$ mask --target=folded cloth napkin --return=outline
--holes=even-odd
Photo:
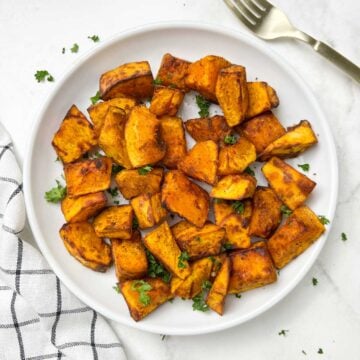
[[[81,360],[93,359],[120,360],[126,359],[121,343],[104,318],[78,300],[60,281],[41,254],[22,237],[26,216],[22,188],[22,176],[14,155],[12,141],[0,122],[0,360],[25,360],[59,359],[63,358]]]

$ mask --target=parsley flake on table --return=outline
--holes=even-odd
[[[322,348],[319,348],[318,350],[318,354],[323,354],[324,353]]]
[[[330,223],[330,219],[329,221],[325,216],[321,215],[318,215],[318,217],[320,221],[323,225],[327,225]]]
[[[197,113],[201,116],[199,117],[208,117],[209,115],[209,108],[211,103],[200,95],[197,95],[196,98],[196,103],[199,108],[200,111]]]
[[[66,50],[64,46],[62,49],[62,55],[63,53],[64,55]]]
[[[34,76],[38,83],[39,82],[44,82],[46,79],[49,82],[53,82],[55,80],[53,76],[46,70],[38,70],[34,75]]]
[[[308,355],[307,354],[303,349],[302,352],[304,355]]]
[[[67,192],[67,188],[61,185],[61,183],[57,180],[56,179],[57,186],[53,188],[46,192],[45,193],[45,199],[49,202],[53,203],[57,203],[61,201],[61,200],[65,198]]]
[[[249,166],[243,171],[252,176],[255,176],[255,173]]]
[[[162,84],[162,80],[158,78],[157,78],[153,80],[153,84],[156,85],[161,85]]]
[[[188,266],[183,262],[189,260],[190,258],[190,257],[186,251],[185,251],[181,252],[181,253],[178,258],[178,268],[185,268]]]
[[[310,170],[310,166],[307,162],[306,164],[298,164],[298,167],[302,169],[303,171],[308,172]]]
[[[290,330],[283,330],[285,329],[281,330],[278,334],[280,336],[284,336],[284,338],[289,331]]]
[[[100,41],[100,39],[98,35],[91,35],[93,36],[88,36],[88,39],[92,40],[94,43],[95,41],[95,43]]]
[[[281,205],[280,210],[283,215],[287,217],[288,216],[292,214],[292,210],[290,209],[285,205]]]
[[[74,43],[72,47],[71,46],[70,50],[72,53],[77,53],[79,49],[79,45],[76,43]]]
[[[235,211],[237,214],[241,214],[244,213],[245,207],[244,208],[244,203],[241,201],[234,201],[232,205],[232,207]]]
[[[153,167],[149,165],[148,165],[146,166],[145,166],[141,168],[138,169],[138,173],[141,175],[145,175],[152,171],[153,169]]]
[[[224,143],[228,145],[232,145],[236,143],[237,141],[237,137],[234,135],[226,135],[224,138]]]
[[[118,194],[118,190],[115,186],[114,188],[110,188],[106,191],[113,197],[116,197]]]
[[[312,280],[312,282],[313,286],[317,286],[318,282],[318,280],[317,279],[313,277]]]
[[[343,231],[341,234],[341,240],[343,241],[347,241],[347,236]]]
[[[156,277],[160,278],[166,282],[168,283],[170,280],[171,276],[169,272],[160,264],[150,252],[149,250],[145,249],[148,262],[149,265],[147,274],[149,277],[156,278]]]
[[[133,291],[137,291],[139,294],[139,301],[145,306],[149,305],[151,302],[151,298],[149,294],[148,296],[148,292],[152,289],[152,286],[144,280],[136,280],[132,282],[131,288]]]
[[[100,93],[98,90],[95,95],[91,97],[90,96],[90,100],[93,105],[100,101],[101,97],[100,99]]]

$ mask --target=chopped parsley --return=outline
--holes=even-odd
[[[330,219],[329,221],[325,216],[321,215],[318,215],[318,217],[320,221],[323,225],[327,225],[330,223]]]
[[[91,35],[93,36],[88,36],[88,39],[92,40],[94,43],[95,41],[95,43],[100,41],[100,39],[98,35]]]
[[[252,176],[255,176],[255,173],[249,166],[243,171]]]
[[[284,336],[285,337],[287,332],[289,332],[289,330],[283,330],[285,329],[281,330],[278,334],[280,336]]]
[[[244,204],[242,201],[234,201],[232,205],[232,207],[238,215],[239,214],[243,214],[245,209]]]
[[[112,287],[117,293],[120,293],[120,290],[118,284],[117,284]]]
[[[46,70],[38,70],[34,75],[34,76],[38,83],[39,82],[44,82],[46,79],[49,82],[53,82],[55,80],[53,76]]]
[[[139,226],[138,220],[135,216],[132,221],[132,229],[136,230],[137,228],[138,230]]]
[[[116,164],[112,164],[112,169],[111,174],[114,175],[121,171],[124,168],[120,165]]]
[[[298,167],[302,169],[303,171],[308,172],[310,170],[310,166],[307,162],[306,164],[298,164]]]
[[[149,266],[148,269],[147,275],[150,277],[154,278],[158,277],[168,283],[170,280],[171,276],[169,272],[160,264],[150,252],[149,250],[145,249]]]
[[[141,175],[145,175],[152,171],[153,169],[153,167],[149,165],[148,165],[146,166],[145,166],[141,168],[138,169],[138,173]]]
[[[114,188],[110,188],[106,191],[113,197],[116,197],[118,194],[118,190],[115,186]]]
[[[319,348],[318,350],[318,354],[323,354],[324,353],[322,348]]]
[[[164,340],[166,337],[166,336],[164,333],[163,335],[159,335],[161,336],[161,340],[164,341]]]
[[[199,108],[200,111],[197,113],[201,116],[199,117],[208,117],[209,115],[209,108],[211,103],[200,95],[197,95],[196,98],[196,103]]]
[[[317,279],[313,277],[312,280],[312,282],[313,286],[317,286],[318,282],[318,280]]]
[[[232,145],[236,143],[237,141],[237,137],[234,135],[226,135],[224,138],[224,143],[228,145]]]
[[[308,355],[307,354],[303,349],[302,352],[304,355]]]
[[[207,305],[205,300],[205,296],[207,292],[211,287],[212,285],[210,281],[207,280],[203,282],[202,287],[202,291],[191,300],[193,300],[193,304],[192,307],[194,311],[200,311],[205,312],[209,310],[209,306]]]
[[[280,210],[283,215],[287,217],[292,214],[292,210],[290,209],[285,205],[281,205]]]
[[[216,273],[220,268],[222,264],[218,259],[213,256],[209,256],[209,259],[212,261],[213,265],[213,271]]]
[[[59,155],[55,160],[55,162],[59,162],[60,160]]]
[[[79,49],[79,45],[76,43],[74,43],[72,47],[71,46],[70,50],[72,53],[77,53]]]
[[[63,47],[62,50],[62,54],[65,54],[65,47]]]
[[[343,231],[341,234],[341,240],[343,241],[347,241],[347,236]]]
[[[162,84],[162,80],[158,78],[157,78],[153,80],[153,84],[156,85],[161,85]]]
[[[139,301],[145,306],[149,305],[151,302],[151,298],[149,294],[148,296],[148,292],[152,289],[152,286],[144,280],[136,280],[132,282],[131,288],[133,291],[137,291],[139,294]]]
[[[226,250],[231,250],[233,249],[233,245],[229,243],[224,243],[221,247],[221,252],[228,251]]]
[[[185,251],[181,252],[181,253],[178,258],[178,268],[186,268],[187,266],[187,264],[183,261],[186,261],[190,259],[190,257],[186,251]]]
[[[242,296],[239,292],[238,294],[235,294],[235,297],[240,299]]]
[[[66,196],[67,190],[66,185],[65,187],[61,185],[61,183],[57,180],[56,179],[57,186],[54,187],[45,193],[45,199],[49,202],[53,203],[57,203],[61,201]]]
[[[93,105],[100,101],[100,93],[98,90],[95,95],[91,97],[90,96],[90,100]]]
[[[116,200],[115,200],[112,202],[116,205],[119,205],[120,203],[120,201]]]

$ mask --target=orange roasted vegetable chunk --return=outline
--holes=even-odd
[[[178,164],[178,169],[182,171],[189,176],[198,180],[203,181],[209,184],[215,184],[217,180],[218,149],[217,144],[211,140],[200,142],[196,143],[192,149],[188,153]]]
[[[144,193],[152,194],[160,192],[160,187],[162,180],[164,172],[162,168],[153,168],[151,171],[145,174],[140,174],[138,169],[130,170],[123,170],[116,174],[115,181],[121,193],[126,199],[130,199],[134,197],[138,196]]]
[[[185,82],[185,78],[190,62],[179,58],[175,57],[168,53],[166,53],[163,57],[157,76],[157,80],[161,81],[161,84],[168,86],[174,86],[178,88],[186,91],[187,89]]]
[[[60,230],[60,235],[68,252],[81,263],[85,266],[93,270],[101,272],[105,272],[111,264],[112,260],[110,246],[97,236],[91,224],[87,222],[78,222],[76,223],[70,223],[64,224]]]
[[[163,116],[160,123],[161,136],[166,146],[166,152],[162,162],[165,166],[171,169],[176,168],[178,164],[183,158],[186,154],[187,150],[185,134],[182,119],[177,117]]]
[[[306,206],[301,206],[294,210],[292,214],[287,218],[285,222],[271,237],[268,242],[268,248],[276,267],[280,269],[282,268],[295,258],[302,253],[311,245],[316,241],[325,230],[324,226],[310,208]]]
[[[150,64],[146,61],[126,63],[101,75],[99,85],[100,96],[103,100],[107,100],[123,96],[129,96],[138,99],[142,99],[151,97],[154,89],[153,80],[153,76],[151,71]]]
[[[162,304],[174,297],[171,293],[169,284],[158,278],[146,278],[143,280],[130,280],[122,282],[119,287],[122,294],[126,302],[130,312],[130,314],[135,321],[139,321],[148,315]],[[137,290],[142,284],[148,284],[150,289],[150,290],[144,292],[145,297],[141,297],[141,292]]]
[[[55,134],[52,141],[52,144],[59,158],[65,163],[70,163],[80,158],[84,154],[94,147],[97,143],[96,135],[93,129],[93,127],[83,114],[75,105],[72,105],[62,122],[59,129]]]
[[[175,116],[177,113],[182,103],[184,96],[184,92],[181,90],[174,87],[156,86],[154,92],[150,105],[149,110],[153,113],[158,116],[165,116],[163,115]]]
[[[62,200],[61,205],[61,209],[67,222],[82,222],[95,215],[102,209],[106,206],[107,200],[106,195],[102,192],[98,192],[73,198],[67,196]]]
[[[146,275],[148,267],[148,264],[144,246],[142,243],[141,234],[139,231],[134,231],[131,238],[127,240],[123,239],[111,239],[111,246],[112,254],[114,261],[116,275],[119,281],[122,282],[126,280],[135,279],[140,279]]]
[[[277,279],[277,274],[265,242],[254,243],[254,245],[247,249],[235,251],[229,254],[231,262],[231,273],[228,291],[231,294],[236,294],[266,285],[275,282]]]
[[[144,239],[144,243],[147,249],[174,275],[184,280],[190,273],[190,268],[187,260],[181,260],[181,251],[178,246],[173,236],[168,224],[165,220],[161,225],[147,234]]]
[[[209,198],[208,193],[199,186],[188,179],[181,171],[175,170],[171,170],[165,174],[165,179],[162,188],[162,203],[166,206],[168,210],[175,213],[184,218],[193,224],[199,227],[203,226],[208,216],[209,206]]]
[[[217,101],[215,90],[218,76],[220,70],[231,65],[231,63],[225,59],[221,57],[212,55],[209,55],[195,62],[191,63],[188,67],[187,74],[185,79],[185,83],[188,88],[196,91],[206,98],[214,102],[218,102]]]
[[[221,315],[223,314],[223,310],[226,296],[227,295],[230,278],[230,273],[231,267],[230,260],[227,256],[223,262],[220,269],[217,274],[217,275],[207,296],[206,301],[207,305],[214,311]]]
[[[292,210],[293,210],[303,204],[316,185],[316,183],[277,157],[273,157],[262,167],[262,171],[270,186],[281,200]]]
[[[98,141],[100,146],[108,157],[112,158],[116,163],[128,169],[132,167],[129,158],[127,151],[125,140],[125,126],[127,119],[125,111],[121,109],[110,106],[101,129]]]
[[[165,155],[166,150],[160,134],[160,122],[154,114],[149,111],[145,106],[141,105],[133,108],[130,114],[125,127],[125,136],[127,152],[131,163],[133,167],[141,167],[150,164],[154,164],[161,160]]]
[[[239,124],[245,120],[249,100],[248,95],[248,89],[246,79],[246,71],[245,67],[237,65],[232,65],[221,70],[218,76],[216,86],[216,96],[220,106],[224,113],[224,114],[227,123],[231,128]]]
[[[64,167],[64,173],[67,186],[67,195],[70,197],[75,197],[89,193],[93,193],[105,190],[110,187],[111,178],[112,162],[110,158],[106,157],[101,157],[99,158],[80,161],[75,163],[67,164]]]
[[[253,199],[253,210],[251,219],[249,227],[249,236],[255,236],[267,239],[279,225],[282,217],[281,212],[281,207],[282,203],[271,188],[265,187],[258,187],[255,192]]]
[[[133,209],[132,209],[131,205],[122,205],[118,206],[111,206],[102,211],[94,220],[93,224],[95,231],[98,236],[112,238],[126,239],[130,239],[132,234]]]

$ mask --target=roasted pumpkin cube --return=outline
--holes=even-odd
[[[211,273],[212,266],[212,262],[210,258],[204,258],[196,261],[191,264],[191,273],[186,279],[181,279],[177,277],[173,277],[171,281],[171,290],[173,294],[182,298],[186,299],[190,299],[199,294],[202,290],[202,286],[205,281],[209,280]]]
[[[114,260],[115,272],[119,282],[132,279],[140,279],[144,277],[147,273],[148,265],[147,258],[144,246],[142,243],[141,234],[139,231],[134,231],[132,235],[131,239],[126,240],[122,239],[111,239],[111,245],[112,255]]]
[[[209,195],[214,198],[224,199],[231,200],[240,200],[245,198],[249,198],[253,196],[256,186],[256,178],[247,174],[241,174],[237,175],[228,175],[220,179],[216,186],[213,187]]]
[[[188,153],[178,164],[178,169],[182,171],[189,176],[198,180],[203,181],[209,184],[215,184],[217,180],[218,149],[217,144],[211,140],[200,142],[196,143],[192,149]]]
[[[277,274],[265,242],[254,243],[254,245],[247,249],[235,251],[229,254],[231,262],[231,273],[228,291],[231,294],[235,294],[263,286],[275,282],[277,279]]]
[[[163,56],[162,60],[157,76],[157,80],[160,80],[162,85],[169,86],[174,86],[178,88],[183,90],[187,90],[185,83],[185,78],[190,62],[173,56],[168,53]]]
[[[273,108],[276,108],[279,104],[279,100],[275,91],[271,86],[264,82],[248,82],[248,90],[249,102],[247,111],[246,118],[249,119]]]
[[[165,155],[166,150],[160,134],[160,120],[144,106],[136,106],[131,111],[125,127],[125,131],[126,147],[131,164],[135,167],[139,167],[150,164],[154,164],[161,160]]]
[[[224,116],[216,115],[215,116],[204,118],[199,118],[187,120],[185,123],[185,127],[188,133],[197,141],[204,141],[211,140],[217,142],[222,141],[225,137],[231,133],[231,128],[227,124]]]
[[[231,128],[239,124],[245,120],[249,100],[248,97],[248,91],[246,79],[246,71],[245,67],[237,65],[232,65],[221,70],[218,76],[216,86],[216,96],[220,106],[224,113],[224,114],[227,123]]]
[[[187,74],[185,79],[185,83],[188,88],[196,91],[200,93],[205,98],[214,102],[217,102],[216,93],[216,84],[218,76],[220,70],[231,65],[231,63],[225,59],[221,57],[212,55],[209,55],[195,62],[191,63],[188,67]]]
[[[276,116],[271,112],[267,112],[257,116],[248,121],[247,121],[236,128],[240,135],[245,137],[253,143],[256,149],[258,155],[262,153],[265,149],[269,145],[274,141],[282,136],[286,133],[285,129],[280,123]]]
[[[149,110],[153,113],[158,116],[165,116],[163,115],[175,116],[177,113],[182,103],[185,93],[181,90],[174,87],[156,86],[154,92],[150,105]]]
[[[181,171],[175,170],[171,170],[165,174],[165,179],[162,188],[162,203],[166,206],[168,210],[175,213],[184,218],[196,226],[201,227],[204,225],[208,216],[209,206],[209,198],[208,193],[199,186],[188,179]]]
[[[94,126],[95,134],[99,135],[102,127],[104,123],[106,115],[108,111],[111,106],[115,107],[120,108],[125,111],[126,115],[128,115],[132,108],[137,105],[137,101],[133,98],[129,97],[117,97],[119,98],[114,98],[107,101],[101,102],[90,106],[87,110]]]
[[[106,157],[101,157],[99,158],[80,161],[75,163],[67,164],[64,167],[64,173],[67,186],[67,195],[70,197],[75,197],[91,193],[94,193],[108,189],[110,187],[111,179],[112,162],[110,158]]]
[[[142,229],[150,228],[154,226],[166,218],[167,214],[166,209],[162,207],[161,200],[161,193],[152,194],[143,194],[136,197],[131,200],[131,206],[132,206],[140,227]]]
[[[273,157],[262,167],[262,171],[270,186],[281,200],[292,210],[293,210],[303,204],[316,185],[316,183],[303,174],[294,169],[294,168],[277,157]]]
[[[132,235],[133,209],[130,205],[122,205],[118,206],[111,206],[107,208],[98,215],[94,220],[93,224],[95,231],[98,236],[111,238],[126,239],[130,239]]]
[[[230,278],[230,272],[231,268],[230,259],[226,257],[221,266],[220,270],[219,270],[206,299],[206,304],[214,311],[221,315],[223,314],[223,310],[226,296],[227,295]]]
[[[187,150],[185,134],[182,119],[177,117],[165,116],[161,118],[160,126],[161,132],[161,136],[166,146],[166,152],[162,162],[165,166],[171,169],[176,168],[179,162],[186,154]]]
[[[249,235],[249,225],[252,214],[252,203],[249,199],[241,202],[239,201],[232,202],[222,201],[216,201],[214,204],[214,211],[216,223],[219,226],[225,229],[226,233],[226,244],[233,249],[249,248],[251,244],[251,239]]]
[[[121,109],[114,107],[110,106],[108,111],[103,125],[101,129],[98,141],[100,146],[108,157],[112,158],[116,163],[128,169],[132,167],[129,158],[127,151],[124,132],[125,132],[125,126],[127,119],[125,111]]]
[[[98,192],[73,198],[67,196],[62,200],[61,205],[61,209],[67,222],[71,223],[78,222],[82,222],[95,215],[102,209],[106,206],[107,200],[106,195],[102,192]]]
[[[79,222],[75,223],[70,223],[64,224],[60,230],[60,235],[68,252],[82,264],[87,267],[95,271],[105,272],[112,262],[111,251],[110,246],[97,236],[92,225],[87,222]]]
[[[266,239],[276,230],[280,223],[282,218],[281,211],[281,202],[274,191],[270,188],[266,187],[258,187],[255,192],[253,199],[253,210],[251,219],[249,227],[249,236],[255,236],[260,237]]]
[[[154,89],[153,80],[153,76],[151,71],[150,64],[146,61],[139,62],[134,62],[121,65],[116,68],[106,72],[101,75],[99,85],[100,96],[104,100],[106,100],[123,96],[129,96],[138,99],[151,98]]]
[[[162,304],[174,297],[171,293],[169,284],[158,278],[146,278],[143,280],[130,280],[120,283],[120,290],[128,306],[130,314],[135,321],[139,321],[156,309]],[[140,286],[148,284],[149,291],[140,291]]]
[[[220,253],[222,244],[225,238],[225,230],[214,224],[207,222],[201,229],[186,221],[181,221],[173,226],[171,229],[177,243],[182,251],[186,251],[190,258],[192,260],[207,256],[216,255]]]
[[[256,150],[254,145],[250,141],[243,137],[242,137],[233,145],[225,146],[220,149],[219,154],[218,168],[217,173],[220,175],[226,175],[237,174],[241,173],[252,163],[256,160]]]
[[[282,158],[289,158],[294,157],[300,154],[313,145],[317,143],[317,138],[312,128],[310,123],[306,120],[302,120],[298,125],[291,127],[287,128],[287,133],[273,141],[270,145],[268,145],[264,151],[260,154],[259,158],[261,161],[265,161],[274,156]]]
[[[149,172],[145,174],[140,174],[137,169],[133,170],[123,170],[116,174],[115,181],[121,193],[126,199],[130,199],[134,197],[138,196],[144,193],[153,194],[159,192],[163,176],[163,168],[154,168]]]
[[[154,257],[158,259],[173,275],[177,276],[182,279],[185,279],[190,273],[190,268],[186,259],[182,260],[181,257],[182,253],[175,240],[168,224],[165,220],[161,225],[147,234],[144,239],[144,243],[147,249],[152,253]]]
[[[96,135],[91,124],[75,105],[72,105],[62,122],[59,129],[55,134],[52,141],[52,144],[59,158],[65,163],[70,163],[80,158],[84,154],[94,147],[97,143]]]
[[[306,206],[301,206],[294,210],[292,214],[286,219],[284,224],[272,235],[268,242],[268,248],[276,267],[280,270],[282,268],[295,258],[302,253],[316,241],[325,230],[324,226],[316,215],[311,209]]]

